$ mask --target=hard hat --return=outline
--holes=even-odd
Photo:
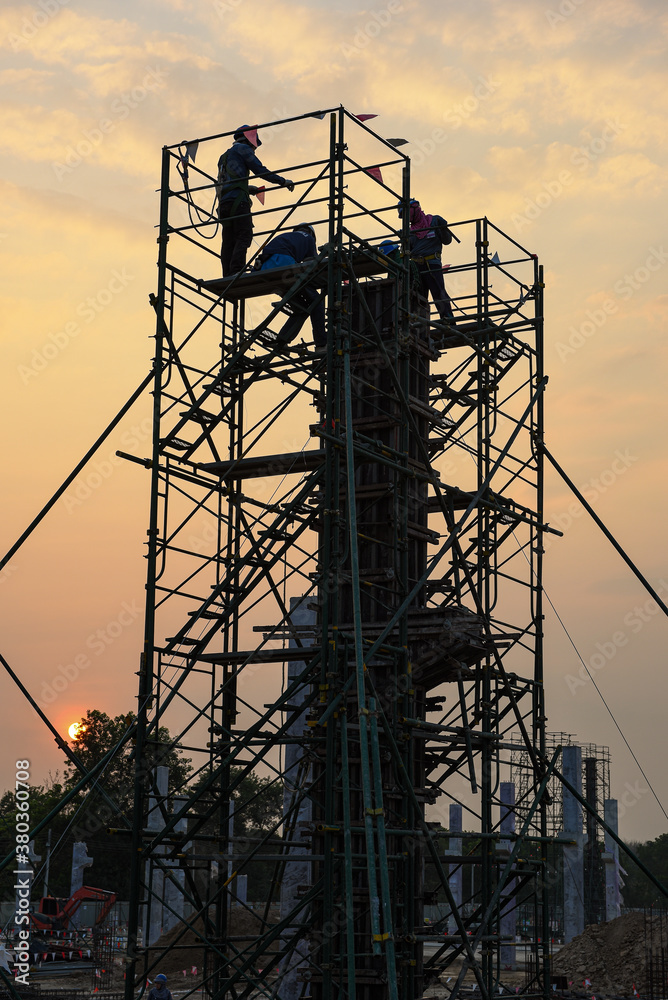
[[[390,240],[386,240],[380,244],[379,249],[382,254],[388,255],[397,249],[398,245]]]
[[[155,982],[165,982],[167,981],[167,977],[163,974],[158,974],[155,978]]]
[[[244,139],[257,149],[262,143],[256,131],[257,126],[243,125],[235,131],[233,138],[238,141]]]
[[[308,231],[315,240],[316,236],[315,231],[313,226],[309,224],[305,223],[301,223],[293,227],[293,231]]]
[[[398,202],[397,207],[399,217],[402,217],[402,214],[404,205],[404,201],[403,199]],[[409,200],[409,208],[414,204],[420,205],[417,199],[411,198]]]

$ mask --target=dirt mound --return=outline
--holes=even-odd
[[[200,975],[204,964],[204,952],[196,932],[189,929],[183,933],[183,927],[179,925],[165,934],[149,949],[152,959],[164,950],[167,952],[151,976],[151,978],[159,971],[169,976],[178,974],[180,981],[184,968],[190,978],[191,968],[196,966]],[[240,907],[234,907],[230,918],[229,931],[231,946],[239,951],[243,951],[251,945],[254,939],[260,936],[263,931],[264,908],[253,911],[246,910]],[[268,918],[269,925],[279,922],[279,907],[272,904]],[[192,923],[195,930],[203,932],[203,919],[199,918]],[[267,955],[278,950],[278,941],[274,941],[268,948]],[[246,940],[234,940],[237,938],[246,938]]]
[[[574,990],[582,989],[584,979],[590,980],[592,993],[602,993],[632,996],[634,984],[638,992],[647,992],[649,988],[651,955],[668,945],[668,928],[664,919],[646,917],[643,913],[631,912],[607,923],[587,926],[582,934],[555,954],[553,961],[554,974],[566,975]]]

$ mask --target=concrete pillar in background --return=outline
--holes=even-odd
[[[283,838],[293,844],[286,853],[299,856],[299,860],[289,861],[285,865],[280,894],[280,912],[282,920],[297,906],[300,896],[300,886],[308,886],[311,882],[311,863],[303,857],[307,850],[307,844],[302,839],[303,824],[311,822],[312,812],[310,799],[305,798],[297,805],[302,787],[310,781],[310,768],[305,762],[302,748],[296,743],[287,743],[285,747],[285,775],[283,809],[284,819]],[[287,954],[281,964],[280,1000],[298,1000],[303,996],[305,985],[301,978],[301,972],[309,963],[309,945],[306,936],[295,941],[294,949]],[[308,598],[291,598],[289,616],[291,624],[299,629],[301,643],[305,646],[312,644],[305,632],[316,623],[316,612],[307,607]],[[289,737],[298,738],[303,736],[306,726],[306,710],[293,716],[288,731]],[[288,686],[302,673],[306,666],[305,661],[288,661]],[[290,701],[295,706],[301,705],[309,692],[305,686]],[[295,934],[295,928],[287,927],[281,944],[285,947]],[[296,919],[300,923],[307,923],[307,913],[303,909]],[[290,638],[290,648],[296,648],[298,643]]]
[[[573,842],[563,846],[564,928],[564,942],[568,943],[584,931],[584,902],[583,827],[582,807],[574,795],[564,787],[562,809],[562,830],[564,839]],[[582,794],[582,754],[580,746],[565,746],[562,751],[563,775],[578,792]]]
[[[606,830],[605,835],[605,847],[603,858],[605,869],[605,918],[607,922],[621,916],[621,889],[619,855],[619,847]],[[618,835],[618,803],[616,799],[606,799],[604,803],[604,819],[607,825]]]
[[[502,893],[500,906],[501,910],[500,929],[502,937],[510,937],[513,943],[502,943],[500,949],[500,961],[502,970],[516,970],[516,949],[514,945],[516,937],[517,913],[515,895],[516,880],[512,876],[508,881]],[[500,835],[514,834],[516,830],[515,813],[516,790],[514,782],[500,782],[501,813],[500,818]],[[497,850],[502,862],[510,856],[513,846],[513,841],[509,839],[498,842]]]
[[[157,867],[153,867],[151,878],[150,918],[147,926],[145,920],[144,943],[148,945],[154,944],[159,938],[163,932],[163,901],[165,889],[165,879],[162,870]],[[146,829],[153,832],[158,832],[164,828],[165,823],[162,806],[166,811],[169,782],[169,767],[161,766],[154,769],[154,789],[149,796],[148,812]],[[157,854],[164,854],[166,849],[164,846],[158,849]]]
[[[462,806],[458,804],[449,804],[449,828],[450,832],[449,845],[446,855],[462,856],[462,838],[455,835],[462,832]],[[453,898],[457,908],[461,910],[463,895],[463,865],[458,862],[449,865],[448,881]],[[448,919],[448,934],[457,934],[457,926],[452,912]]]

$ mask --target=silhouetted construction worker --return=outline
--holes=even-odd
[[[430,291],[440,319],[450,325],[454,325],[454,317],[450,299],[445,289],[441,258],[442,246],[452,243],[452,235],[445,220],[437,215],[425,215],[417,199],[410,199],[410,251],[411,259],[417,265],[423,294],[427,298]],[[402,216],[404,203],[400,202],[398,208],[399,216]]]
[[[261,271],[290,266],[316,257],[317,249],[314,229],[311,225],[303,223],[294,227],[292,232],[280,234],[266,244],[259,258],[261,262]],[[322,292],[306,285],[290,297],[289,306],[293,311],[279,333],[277,338],[284,343],[290,343],[297,335],[310,313],[315,348],[326,348],[325,312]]]
[[[222,240],[221,257],[224,277],[244,270],[248,248],[251,244],[253,228],[250,195],[257,190],[249,185],[249,177],[251,173],[272,183],[286,187],[292,192],[295,183],[267,170],[256,155],[254,150],[261,144],[256,127],[244,125],[234,133],[234,144],[222,154],[218,162],[218,178],[216,186],[218,195],[218,213],[222,228]]]

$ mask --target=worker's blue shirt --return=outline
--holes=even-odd
[[[225,202],[232,201],[238,197],[241,189],[241,183],[247,182],[251,173],[271,183],[284,185],[285,179],[265,168],[256,155],[252,146],[243,141],[238,141],[227,151],[227,156],[222,173],[221,168],[226,154],[222,154],[218,162],[218,180],[217,187],[219,202]]]
[[[452,238],[447,229],[447,223],[441,216],[433,215],[431,223],[431,228],[427,230],[419,230],[417,234],[412,230],[410,234],[410,252],[412,256],[426,257],[434,254],[441,257],[443,242],[450,243]],[[437,233],[437,229],[443,236],[447,231],[451,238],[442,240]]]
[[[314,258],[317,254],[316,240],[310,234],[304,231],[282,233],[269,241],[263,249],[262,256],[263,260],[274,255],[288,256],[298,263],[310,258]]]
[[[172,996],[171,992],[164,983],[162,983],[152,987],[147,997],[147,1000],[172,1000]]]

